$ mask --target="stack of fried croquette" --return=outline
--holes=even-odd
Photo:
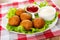
[[[8,23],[10,24],[8,25],[17,26],[22,25],[26,30],[30,30],[33,26],[33,28],[38,28],[38,29],[43,27],[45,23],[45,22],[42,18],[38,17],[40,18],[34,18],[33,20],[31,14],[26,12],[24,9],[20,8],[16,10],[16,15],[12,16],[14,17],[9,18]]]

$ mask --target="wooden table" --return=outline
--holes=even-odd
[[[46,40],[60,40],[60,36],[56,36],[58,37],[48,38],[50,39],[43,39]]]

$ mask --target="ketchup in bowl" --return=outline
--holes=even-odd
[[[32,12],[33,13],[38,11],[38,7],[36,6],[29,6],[25,9],[29,12]]]
[[[38,13],[40,8],[38,7],[40,6],[35,5],[31,4],[33,5],[30,5],[25,8],[26,12],[31,13],[29,14],[33,14],[32,15],[33,20],[35,18],[35,14]]]

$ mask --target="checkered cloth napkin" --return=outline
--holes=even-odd
[[[5,4],[0,4],[0,40],[41,40],[46,38],[50,38],[55,36],[59,36],[60,34],[60,14],[58,16],[59,18],[57,23],[56,26],[49,30],[41,34],[31,35],[20,34],[12,33],[7,31],[1,26],[3,17],[4,17],[6,13],[4,12],[6,11],[2,12],[4,11],[1,11],[6,9],[6,7],[18,7],[21,3],[22,5],[26,3],[26,4],[29,3],[33,3],[34,1],[34,0],[27,0],[29,1],[20,2],[16,2]],[[56,8],[56,10],[60,13],[60,10],[50,1],[52,0],[47,0],[48,4],[54,6],[52,7]],[[39,2],[44,0],[35,0],[36,1],[34,2]]]

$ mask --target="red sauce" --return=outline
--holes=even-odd
[[[33,6],[29,7],[31,6],[27,7],[27,11],[32,12],[37,12],[38,11],[38,7]]]

